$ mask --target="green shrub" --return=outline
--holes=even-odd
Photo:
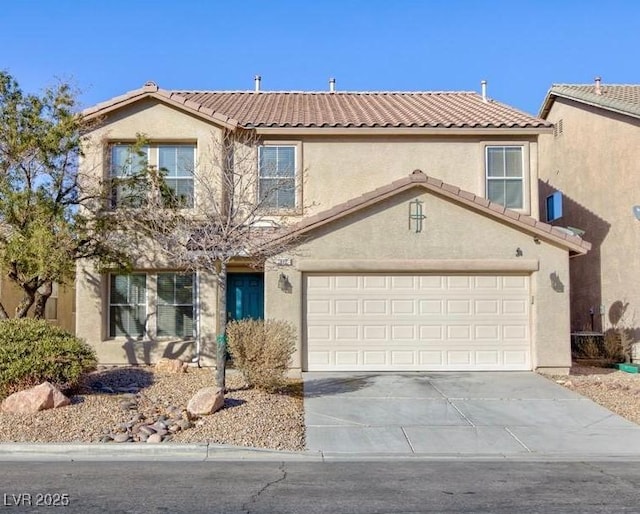
[[[95,352],[85,342],[66,331],[45,321],[28,318],[4,320],[0,321],[0,399],[16,391],[48,381],[62,389],[75,388],[83,374],[94,369],[97,363]]]
[[[295,330],[292,324],[281,320],[249,320],[231,321],[227,327],[228,348],[233,360],[235,367],[241,371],[249,385],[263,390],[273,390],[284,383],[290,360],[295,348]]]

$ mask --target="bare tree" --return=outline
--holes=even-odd
[[[293,238],[287,236],[295,214],[302,213],[302,206],[294,207],[301,176],[296,177],[296,170],[271,161],[268,156],[259,156],[260,140],[253,131],[228,131],[212,132],[210,148],[201,154],[209,156],[203,161],[198,162],[192,172],[194,185],[192,195],[175,193],[162,182],[163,170],[158,170],[158,181],[154,189],[159,192],[152,196],[149,207],[132,221],[159,246],[173,264],[188,271],[204,271],[212,274],[216,279],[218,290],[217,312],[219,316],[216,355],[216,385],[225,388],[227,307],[226,300],[228,265],[233,261],[239,261],[256,268],[262,267],[269,256],[291,250],[295,242]],[[282,210],[283,202],[291,208]],[[293,161],[289,164],[295,168]]]

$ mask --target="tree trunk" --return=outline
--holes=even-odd
[[[35,295],[34,318],[39,319],[45,319],[45,310],[46,304],[48,300],[52,294],[53,290],[52,281],[46,281],[41,288],[37,291]]]
[[[0,301],[0,320],[4,319],[8,319],[9,317],[2,303]]]
[[[18,305],[15,310],[15,318],[23,318],[27,316],[29,310],[33,304],[35,300],[35,290],[27,289],[23,287],[24,295],[22,299]]]
[[[219,332],[216,339],[216,386],[224,391],[225,387],[227,353],[226,336],[227,312],[226,289],[227,291],[227,267],[226,262],[221,262],[219,272],[217,273],[218,291],[218,300]]]

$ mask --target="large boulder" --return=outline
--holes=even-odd
[[[187,407],[187,414],[192,417],[197,417],[211,414],[222,408],[224,404],[224,390],[216,387],[207,387],[199,390],[189,401]]]
[[[157,372],[174,373],[182,373],[186,372],[187,364],[180,359],[161,358],[156,364],[155,369]]]
[[[45,382],[30,389],[17,392],[11,395],[4,400],[0,407],[0,411],[7,413],[34,413],[43,410],[61,407],[71,404],[70,399],[65,396],[60,390],[48,382]]]

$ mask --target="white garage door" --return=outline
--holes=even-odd
[[[306,278],[306,335],[307,367],[308,371],[337,370],[531,370],[529,277],[520,275],[457,275],[308,274]]]

